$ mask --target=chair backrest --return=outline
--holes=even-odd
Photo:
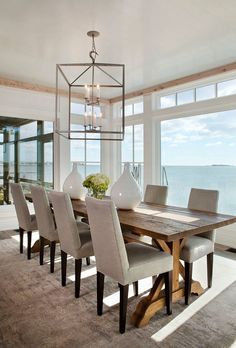
[[[77,225],[74,215],[70,197],[67,193],[53,191],[49,193],[49,199],[52,203],[58,233],[61,249],[65,252],[76,258],[80,248],[81,248],[81,242]]]
[[[57,239],[57,233],[56,228],[48,198],[46,193],[44,187],[40,186],[32,185],[30,187],[36,216],[39,233],[42,237],[49,239],[51,241],[53,241]]]
[[[209,212],[217,212],[218,207],[219,191],[215,190],[211,190],[203,189],[192,188],[190,194],[188,204],[188,208],[191,209],[204,211]],[[201,237],[204,237],[213,241],[215,240],[215,232],[213,231],[210,231],[200,234]]]
[[[102,273],[111,277],[120,283],[122,283],[126,273],[128,271],[129,265],[127,254],[118,217],[114,203],[110,200],[97,200],[90,197],[86,197],[86,204],[89,221],[92,240],[96,261],[97,270]]]
[[[167,186],[155,185],[147,185],[146,188],[144,198],[144,202],[149,203],[153,203],[158,204],[165,205],[167,200],[168,187]]]
[[[25,230],[29,230],[30,226],[31,218],[27,203],[25,199],[21,184],[17,183],[11,183],[10,186],[13,199],[18,220],[19,226]]]

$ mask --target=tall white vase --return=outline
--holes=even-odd
[[[63,185],[63,191],[69,194],[71,198],[76,199],[83,199],[85,196],[85,190],[82,184],[83,180],[82,177],[78,171],[78,169],[77,162],[73,162],[73,167],[71,172],[67,177]]]
[[[111,198],[114,202],[117,208],[123,209],[126,210],[134,209],[141,201],[142,197],[140,188],[130,171],[130,167],[129,163],[125,163],[124,170],[122,174],[115,184],[112,186],[111,191]]]

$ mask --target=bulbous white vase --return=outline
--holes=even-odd
[[[78,171],[77,163],[75,162],[73,162],[73,167],[71,172],[67,177],[63,185],[63,191],[69,194],[72,199],[83,199],[85,196],[85,189],[82,184],[83,180],[82,177]]]
[[[125,163],[124,170],[122,174],[115,184],[112,186],[111,191],[111,198],[114,202],[117,208],[127,210],[134,209],[141,201],[142,197],[140,188],[130,171],[130,167],[129,163]]]

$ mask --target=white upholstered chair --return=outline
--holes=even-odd
[[[147,203],[153,203],[158,204],[165,205],[167,200],[168,187],[166,186],[156,185],[152,185],[148,184],[146,187],[145,193],[144,196],[144,202]]]
[[[46,241],[46,243],[50,242],[50,272],[52,273],[54,272],[54,268],[55,252],[56,242],[58,242],[58,235],[53,215],[47,195],[44,188],[40,186],[31,185],[30,189],[31,189],[32,198],[34,206],[37,222],[40,238],[40,265],[43,265],[44,253],[44,246]]]
[[[53,191],[48,194],[52,203],[59,238],[61,249],[61,264],[62,286],[66,286],[66,276],[67,258],[67,254],[73,256],[75,260],[75,298],[79,297],[80,293],[80,282],[82,262],[82,258],[86,258],[94,255],[90,231],[89,226],[85,223],[81,222],[77,222],[74,216],[73,210],[70,197],[67,193]]]
[[[34,214],[30,214],[27,203],[25,199],[21,185],[18,183],[11,183],[11,191],[14,203],[18,221],[19,225],[20,243],[20,253],[23,253],[23,239],[24,231],[27,232],[27,258],[30,259],[31,257],[31,245],[32,231],[38,230],[37,224],[36,217]]]
[[[210,231],[194,236],[190,237],[187,239],[181,252],[180,258],[185,262],[185,304],[188,304],[191,291],[192,273],[192,268],[193,262],[203,257],[203,256],[207,256],[207,265],[208,285],[209,289],[212,285],[213,265],[213,259],[215,236],[215,231]],[[209,212],[217,212],[219,192],[215,190],[211,190],[201,189],[192,188],[190,193],[188,205],[189,209],[199,210]]]
[[[168,186],[157,185],[153,185],[149,184],[146,187],[144,197],[144,202],[147,203],[151,203],[156,204],[165,205],[167,201],[168,190]],[[123,230],[123,234],[126,241],[129,242],[134,242],[136,241],[143,244],[151,244],[156,247],[158,248],[158,246],[155,241],[156,240],[151,240],[151,238],[150,237],[134,234],[127,230]],[[139,282],[135,283],[135,290],[137,296],[138,294],[138,283]],[[153,284],[155,281],[157,276],[153,276]]]
[[[121,333],[125,332],[128,291],[129,285],[141,279],[158,274],[162,274],[165,278],[166,299],[167,311],[170,315],[172,311],[172,274],[173,260],[170,254],[160,251],[150,246],[147,246],[136,243],[130,243],[125,245],[116,209],[112,200],[97,200],[90,197],[86,197],[86,204],[96,261],[97,271],[97,314],[102,316],[104,281],[104,276],[106,275],[112,278],[119,283],[120,291],[120,321],[119,328]]]

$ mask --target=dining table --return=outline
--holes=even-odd
[[[184,285],[185,271],[183,263],[180,260],[180,253],[187,239],[191,236],[196,235],[222,227],[236,222],[236,216],[229,215],[196,210],[168,205],[160,205],[142,202],[134,210],[117,210],[120,223],[123,230],[128,230],[129,234],[125,238],[127,242],[137,242],[140,236],[148,236],[159,249],[172,255],[173,259],[172,301],[176,302],[184,297]],[[164,281],[160,274],[156,279],[148,295],[141,298],[131,318],[131,322],[137,327],[142,327],[148,324],[149,320],[160,310],[165,307],[165,294],[163,289]],[[84,200],[72,199],[72,203],[74,214],[81,217],[88,218],[87,213],[86,205]],[[205,291],[199,281],[193,280],[191,286],[191,293],[200,295]],[[27,194],[26,199],[31,200],[31,195]]]
[[[146,236],[151,237],[152,241],[162,250],[169,253],[173,256],[173,270],[172,299],[174,303],[184,297],[184,281],[180,281],[180,277],[184,280],[185,274],[184,266],[180,260],[180,253],[187,239],[191,236],[219,228],[236,222],[236,216],[206,212],[185,208],[166,205],[160,205],[149,203],[140,203],[138,207],[132,210],[117,210],[121,226],[124,230],[128,230],[132,233],[127,237],[127,242],[137,241],[136,236]],[[165,307],[165,295],[162,289],[164,282],[163,277],[158,276],[153,285],[148,295],[141,298],[131,318],[131,322],[137,327],[142,327],[148,324],[149,320],[155,315],[155,313]],[[73,209],[75,214],[80,216],[87,217],[86,203],[81,200],[72,200]],[[204,290],[199,281],[192,280],[191,292],[197,295],[203,294]],[[132,241],[132,234],[134,237]]]

